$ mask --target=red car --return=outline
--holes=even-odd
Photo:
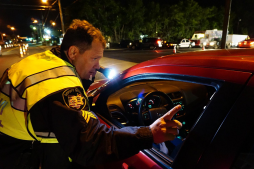
[[[102,123],[105,123],[108,127],[113,126],[120,128],[126,126],[133,126],[148,125],[161,116],[175,105],[182,104],[182,109],[174,118],[182,122],[183,126],[178,136],[175,140],[156,145],[151,149],[147,149],[127,159],[98,167],[107,168],[134,168],[138,169],[149,168],[158,169],[162,168],[185,169],[227,169],[254,168],[254,79],[253,75],[254,71],[254,49],[232,49],[230,50],[202,51],[176,54],[175,55],[165,56],[138,64],[125,71],[117,78],[110,81],[101,80],[93,84],[87,92],[90,99],[93,100],[92,107],[93,111],[96,112]]]
[[[254,38],[250,38],[252,39],[245,40],[238,43],[238,47],[241,48],[254,48]]]

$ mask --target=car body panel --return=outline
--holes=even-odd
[[[254,87],[254,78],[252,77],[249,81],[247,85],[247,86]]]
[[[87,91],[87,95],[88,94],[93,90],[99,88],[100,86],[110,80],[106,79],[100,79],[102,80],[97,80],[93,83],[92,83]]]
[[[195,46],[195,43],[188,39],[182,39],[179,44],[178,44],[180,48],[184,48],[185,47],[189,48],[190,47]]]
[[[223,80],[229,81],[235,83],[243,84],[250,77],[251,73],[245,72],[227,70],[219,69],[206,68],[190,67],[183,69],[183,67],[179,66],[155,66],[151,67],[146,67],[130,71],[124,75],[123,79],[128,78],[132,76],[143,74],[155,73],[176,74],[182,74],[186,75],[204,77]]]
[[[225,82],[216,93],[213,98],[213,101],[207,106],[205,110],[202,114],[189,134],[187,139],[186,139],[179,152],[176,159],[175,159],[172,167],[175,169],[196,168],[200,161],[202,157],[206,156],[207,149],[211,144],[214,139],[214,134],[215,136],[219,129],[221,124],[227,116],[228,112],[230,111],[238,96],[242,89],[243,85]],[[218,157],[214,157],[209,159],[211,164]],[[214,167],[220,169],[225,169],[220,167]],[[221,165],[221,163],[217,164],[215,165]],[[207,161],[205,164],[208,165]],[[202,167],[207,168],[208,167]]]
[[[232,107],[232,108],[223,122],[206,151],[200,159],[199,164],[197,168],[205,168],[209,169],[218,168],[231,168],[234,161],[242,146],[245,144],[246,140],[254,126],[253,121],[254,117],[254,113],[251,113],[254,108],[253,102],[254,98],[254,91],[253,84],[249,84],[244,89],[241,93]],[[214,161],[208,166],[207,164],[210,160]],[[251,83],[253,83],[254,79],[252,76]]]
[[[191,130],[176,157],[171,168],[177,169],[190,168],[216,168],[221,169],[230,168],[247,136],[249,131],[253,129],[253,113],[248,113],[254,110],[254,104],[252,104],[254,93],[254,79],[252,75],[254,72],[254,49],[232,49],[230,50],[220,50],[184,53],[167,56],[162,57],[141,63],[134,66],[123,72],[117,79],[110,81],[103,80],[91,86],[90,91],[99,87],[100,89],[93,101],[95,102],[103,88],[114,87],[114,83],[118,85],[126,80],[134,78],[145,77],[152,75],[150,79],[155,80],[153,77],[160,79],[164,76],[176,78],[180,80],[187,77],[194,83],[206,83],[209,85],[217,85],[219,89],[213,97],[213,101],[207,105],[195,125]],[[127,166],[134,168],[161,168],[161,165],[159,165],[148,156],[142,152],[127,159],[116,162],[117,163],[105,164],[106,168],[122,168],[123,163]],[[108,127],[112,125],[103,119],[99,118]],[[238,123],[242,125],[239,129]],[[236,139],[232,139],[236,134]]]
[[[122,160],[112,163],[110,163],[103,165],[103,168],[108,169],[106,168],[115,169],[125,169],[131,168],[136,169],[147,168],[158,169],[162,169],[162,167],[161,167],[152,160],[142,152],[139,152],[139,153],[133,156],[126,159]],[[125,168],[123,167],[124,165],[125,167]]]
[[[238,47],[241,48],[254,48],[254,38],[250,38],[252,39],[245,40],[238,43]]]
[[[188,66],[195,67],[201,67],[206,68],[221,69],[241,71],[250,72],[254,72],[254,49],[231,49],[227,50],[221,50],[207,51],[203,51],[184,53],[176,54],[162,57],[144,62],[136,65],[125,71],[125,72],[129,72],[134,70],[139,69],[146,67],[162,66],[162,65],[166,66],[167,65],[179,66],[190,67]]]

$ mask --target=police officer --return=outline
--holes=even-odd
[[[0,81],[0,169],[26,168],[60,169],[78,168],[84,166],[100,164],[129,157],[137,153],[143,149],[151,148],[153,143],[160,143],[169,140],[173,140],[178,133],[178,129],[181,128],[181,122],[174,120],[170,120],[173,116],[181,107],[177,106],[162,117],[156,120],[153,124],[148,127],[126,127],[121,129],[109,128],[99,122],[98,118],[93,112],[89,111],[89,106],[87,97],[84,89],[82,85],[81,79],[89,80],[95,76],[96,70],[100,68],[99,61],[103,56],[103,52],[105,47],[105,41],[100,31],[86,21],[74,20],[66,32],[61,46],[60,53],[55,50],[47,51],[32,55],[11,66],[4,74]]]

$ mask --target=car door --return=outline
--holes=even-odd
[[[150,84],[149,80],[162,79],[169,82],[173,79],[176,83],[181,82],[181,86],[188,86],[183,83],[190,84],[195,84],[193,90],[191,90],[192,95],[188,95],[188,90],[181,93],[182,89],[175,92],[169,92],[170,97],[174,98],[175,104],[192,105],[191,112],[196,112],[195,107],[200,114],[196,114],[195,118],[191,118],[192,126],[189,126],[190,129],[183,141],[181,139],[169,144],[168,151],[171,151],[171,155],[168,155],[162,145],[153,146],[153,148],[148,150],[144,150],[128,159],[109,164],[105,167],[112,167],[117,165],[118,167],[127,166],[134,168],[152,168],[153,166],[159,168],[170,168],[173,164],[173,168],[190,168],[195,167],[200,157],[211,141],[211,140],[239,94],[245,81],[247,80],[250,75],[249,73],[231,71],[225,70],[210,70],[205,68],[180,68],[174,67],[174,74],[170,74],[170,68],[165,66],[159,69],[143,68],[125,75],[124,79],[120,83],[109,85],[104,92],[102,92],[98,99],[96,104],[100,104],[105,101],[114,93],[120,92],[124,87],[131,88],[135,91],[137,90],[132,86],[143,86],[140,84],[135,84],[146,79]],[[99,113],[99,117],[110,126],[110,125],[114,125],[117,127],[125,127],[115,120],[122,117],[121,112],[117,114],[114,114],[115,118],[109,117],[108,114]],[[181,100],[182,96],[184,97],[193,98],[204,97],[204,95],[200,95],[200,91],[204,91],[205,88],[211,91],[207,93],[206,102],[202,102],[202,99],[198,99],[193,102],[187,103],[186,100]],[[170,87],[160,82],[157,84],[152,84],[151,90],[155,88],[166,90],[167,92],[169,88],[174,89],[180,88],[175,85],[169,85]],[[109,105],[96,107],[104,112],[111,106],[111,111],[118,111],[119,107],[110,105],[110,102]],[[143,76],[142,72],[151,72]],[[236,82],[235,76],[241,77]],[[185,121],[181,121],[185,125],[189,125]],[[122,100],[115,99],[120,103]],[[210,74],[211,71],[215,73]],[[196,76],[201,76],[200,78]]]
[[[254,166],[254,122],[253,124],[254,116],[254,107],[253,103],[254,97],[254,80],[253,76],[245,87],[244,87],[236,101],[218,129],[212,141],[209,146],[203,154],[198,163],[197,168],[205,168],[209,169],[216,168],[253,168]]]
[[[186,44],[185,47],[189,47],[190,46],[190,42],[187,38],[186,40]]]
[[[185,47],[186,43],[185,45],[186,42],[184,38],[180,43],[180,47]]]

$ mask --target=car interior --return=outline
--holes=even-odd
[[[169,80],[144,80],[130,83],[112,92],[108,92],[107,98],[103,97],[106,101],[105,107],[108,111],[109,117],[113,123],[115,125],[119,127],[130,126],[148,126],[154,122],[158,118],[164,115],[168,111],[176,105],[180,104],[182,108],[173,118],[182,122],[183,126],[180,130],[178,135],[175,140],[166,142],[161,144],[154,144],[153,148],[164,155],[173,160],[192,127],[195,123],[213,96],[216,90],[214,87],[205,85],[181,81]],[[103,115],[102,109],[98,113]]]

